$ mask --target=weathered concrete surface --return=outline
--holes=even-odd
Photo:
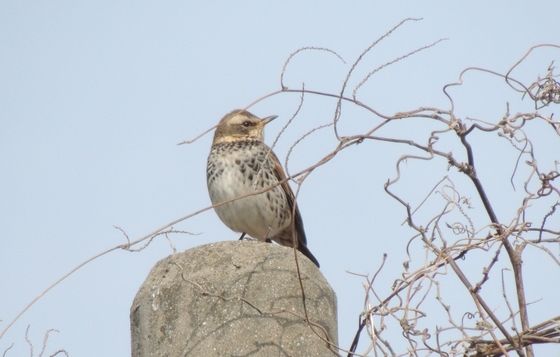
[[[310,321],[316,324],[314,331],[303,319],[304,314],[300,284],[298,279],[293,249],[254,241],[228,241],[202,246],[169,256],[156,264],[139,290],[131,308],[132,357],[180,356],[339,356],[319,336],[334,343],[338,344],[336,295],[317,267],[298,251],[298,258],[305,294],[307,311]]]

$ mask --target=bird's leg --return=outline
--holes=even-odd
[[[264,242],[268,243],[272,243],[272,240],[268,238],[268,234],[270,233],[271,229],[271,227],[269,226],[266,233],[264,237]]]
[[[242,233],[239,239],[239,240],[243,240],[244,236],[245,238],[246,233]]]

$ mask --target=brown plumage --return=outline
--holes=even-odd
[[[319,267],[319,263],[307,247],[307,241],[300,212],[295,202],[295,197],[288,183],[283,169],[277,157],[264,142],[264,126],[277,117],[273,116],[261,119],[245,110],[234,110],[223,118],[217,126],[207,164],[207,180],[210,197],[213,204],[217,204],[243,196],[248,196],[216,207],[215,211],[224,224],[234,231],[247,234],[252,237],[263,241],[270,239],[284,246],[294,247],[293,233],[295,233],[296,248]],[[252,195],[255,191],[261,191],[280,182],[280,184],[263,193]]]

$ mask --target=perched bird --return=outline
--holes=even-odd
[[[286,180],[286,176],[277,157],[264,142],[264,126],[278,116],[271,116],[261,119],[245,110],[234,110],[223,118],[217,126],[207,164],[207,180],[209,195],[213,204],[219,204],[242,196],[246,197],[215,207],[215,211],[224,224],[234,231],[245,234],[262,241],[272,240],[284,246],[294,247],[293,233],[295,233],[296,248],[319,267],[318,261],[308,249],[302,219],[292,190]],[[265,192],[250,195],[258,191],[262,191],[281,182],[282,183]]]

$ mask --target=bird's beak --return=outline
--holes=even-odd
[[[263,118],[261,122],[262,126],[266,125],[267,124],[278,117],[277,115],[272,115],[274,116],[269,116],[265,118]]]

